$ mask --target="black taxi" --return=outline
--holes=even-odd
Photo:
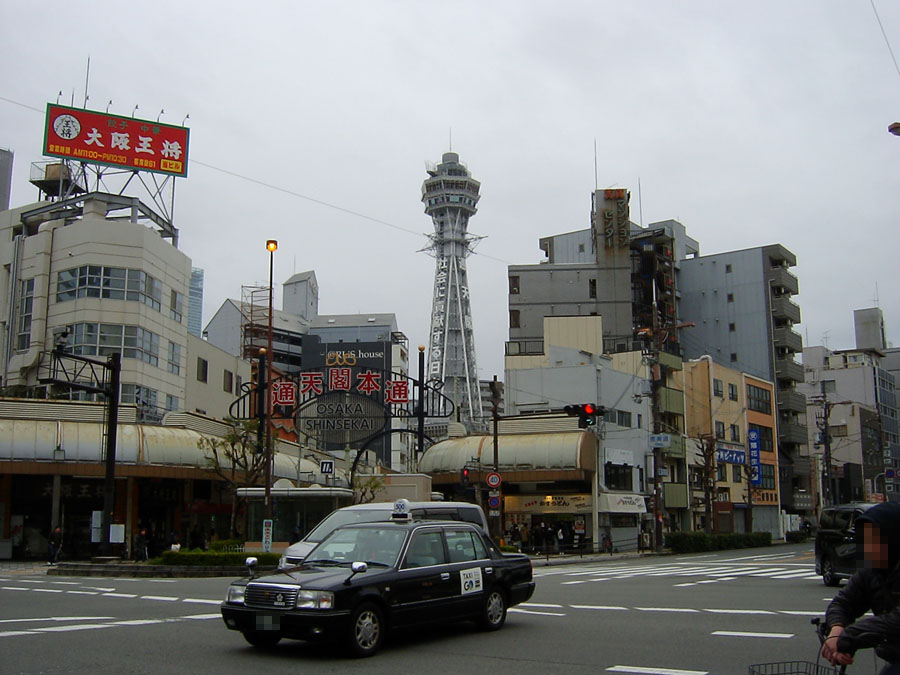
[[[508,607],[529,600],[535,589],[530,558],[523,554],[502,553],[481,528],[464,522],[412,521],[405,499],[396,502],[392,521],[349,525],[335,530],[312,550],[301,565],[280,570],[271,576],[255,576],[256,558],[247,558],[250,577],[231,583],[220,609],[227,628],[241,632],[249,644],[262,648],[274,647],[282,638],[307,640],[322,637],[338,637],[355,656],[368,656],[378,651],[389,629],[441,621],[474,620],[484,630],[498,630],[504,625]]]

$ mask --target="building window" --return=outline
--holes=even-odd
[[[233,373],[226,369],[223,373],[223,389],[225,392],[232,393],[233,389]]]
[[[198,381],[206,383],[208,380],[208,361],[198,356],[197,361],[197,372],[196,377]]]
[[[733,269],[731,264],[726,264],[725,268],[725,272],[728,273],[732,273]]]
[[[121,386],[121,402],[127,404],[133,404],[144,410],[156,410],[158,393],[154,390],[144,386],[134,384],[124,383]]]
[[[632,425],[632,413],[628,411],[624,411],[616,410],[617,420],[617,424],[620,426],[630,428]]]
[[[91,356],[108,356],[114,353],[120,353],[123,358],[134,358],[155,366],[159,366],[159,336],[138,326],[125,326],[118,324],[77,323],[67,326],[69,334],[67,351],[73,354]]]
[[[729,399],[733,401],[738,401],[738,389],[737,385],[733,383],[729,383],[728,385]]]
[[[733,442],[740,442],[741,438],[740,437],[740,427],[735,424],[730,424],[730,440]]]
[[[168,348],[167,371],[176,375],[180,374],[181,350],[181,345],[171,341],[170,340]]]
[[[520,310],[509,310],[509,328],[520,328]]]
[[[581,243],[579,243],[578,246],[578,252],[580,253],[584,253],[585,251],[585,244]]]
[[[737,362],[738,360],[738,354],[736,353],[730,353],[730,361],[733,362]]]
[[[166,394],[166,411],[174,411],[180,409],[180,403],[179,398],[170,394]]]
[[[713,392],[715,396],[720,397],[724,397],[724,392],[723,381],[719,379],[713,379]]]
[[[235,375],[235,383],[234,394],[242,394],[242,377],[239,375]]]
[[[34,286],[34,278],[21,280],[16,340],[16,349],[19,351],[27,350],[30,346],[33,308]]]
[[[769,427],[765,427],[753,424],[749,424],[749,428],[750,432],[754,430],[758,432],[760,451],[774,452],[773,430]]]
[[[717,482],[723,482],[727,480],[727,468],[725,463],[721,463],[716,465],[716,478]]]
[[[605,484],[608,489],[613,490],[624,490],[631,491],[633,483],[633,468],[628,465],[615,464],[606,462],[604,472]]]
[[[749,409],[753,411],[769,415],[771,414],[771,390],[748,384],[747,388],[748,404]]]
[[[734,301],[734,294],[732,293],[728,293],[727,296],[727,302],[729,303],[733,303]]]
[[[742,482],[742,465],[738,464],[734,464],[732,467],[732,482],[738,483]]]
[[[184,295],[173,289],[170,294],[170,309],[169,314],[170,318],[182,324],[183,317]]]
[[[140,270],[89,265],[62,271],[57,274],[57,302],[61,302],[86,297],[135,301],[141,302],[160,311],[162,295],[162,286],[160,281]]]
[[[774,490],[776,486],[775,483],[775,466],[770,464],[760,464],[761,488],[766,489]]]
[[[733,323],[729,323],[729,332],[736,332],[736,324],[732,322]]]
[[[725,427],[724,422],[719,421],[715,421],[715,437],[718,439],[725,439]]]
[[[520,294],[520,280],[519,276],[509,276],[509,294]]]
[[[589,279],[589,297],[596,299],[597,297],[597,279],[591,278],[593,279]]]

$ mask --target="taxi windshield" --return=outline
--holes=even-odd
[[[372,564],[389,567],[395,566],[399,557],[407,531],[394,528],[359,528],[349,527],[335,530],[310,553],[304,563],[309,564],[341,564],[362,561]]]
[[[384,509],[340,509],[333,512],[323,520],[305,537],[305,541],[316,543],[320,542],[338,527],[351,524],[384,521],[390,520],[390,505],[386,505]]]

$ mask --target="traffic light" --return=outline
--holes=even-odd
[[[463,487],[467,487],[469,482],[469,469],[464,467],[460,471],[460,483]]]
[[[563,408],[567,415],[574,416],[578,416],[579,420],[578,424],[579,428],[595,427],[597,420],[597,416],[605,412],[604,408],[589,403],[587,404],[568,405]]]

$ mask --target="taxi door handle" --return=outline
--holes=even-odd
[[[491,567],[486,567],[485,569],[485,573],[488,574],[492,574],[493,572],[493,568]]]
[[[445,572],[440,575],[442,581],[448,581],[450,578],[450,574]]]

